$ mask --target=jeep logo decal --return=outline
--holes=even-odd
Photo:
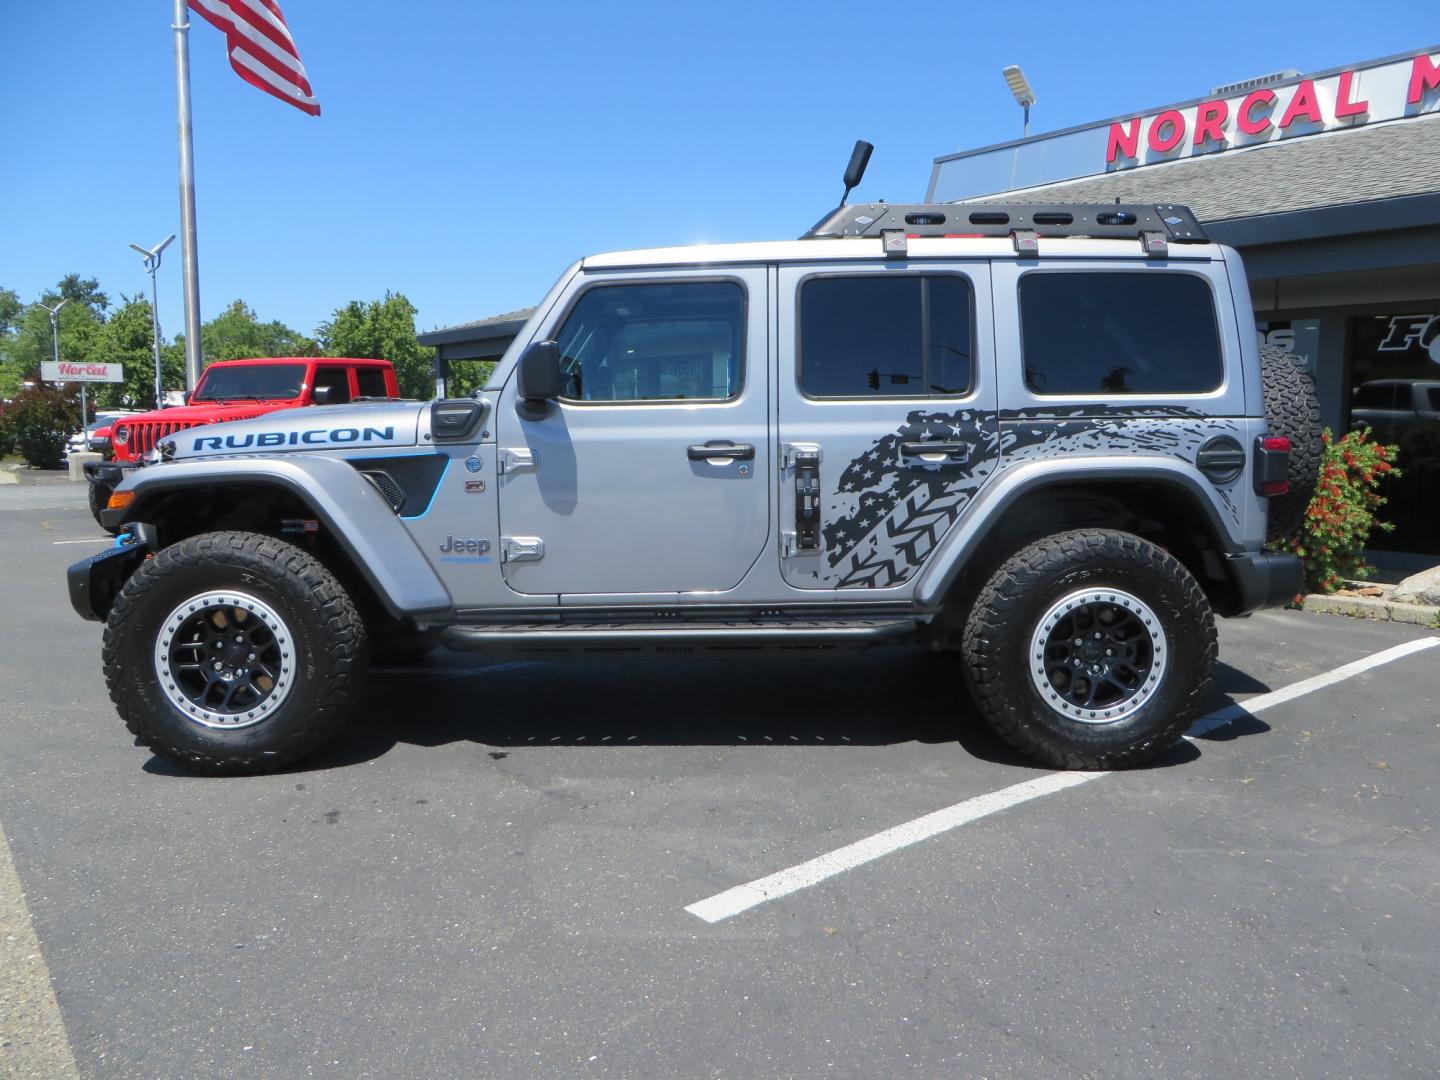
[[[196,437],[191,452],[232,449],[237,450],[253,448],[262,449],[287,446],[322,445],[341,445],[355,443],[388,442],[394,439],[394,426],[381,428],[371,427],[358,428],[312,429],[301,431],[249,433],[238,435]]]

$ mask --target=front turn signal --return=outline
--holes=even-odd
[[[134,491],[123,491],[121,492],[113,492],[109,497],[107,501],[107,509],[113,510],[122,509],[128,506],[133,502],[135,495]]]

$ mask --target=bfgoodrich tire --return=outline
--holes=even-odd
[[[273,538],[240,531],[199,535],[163,550],[136,570],[115,601],[104,630],[104,669],[110,695],[129,730],[155,753],[193,771],[232,774],[264,772],[298,761],[332,737],[346,721],[359,697],[369,658],[365,626],[349,596],[324,566],[301,549]]]
[[[92,481],[88,483],[88,502],[90,510],[97,524],[103,529],[113,535],[119,531],[115,528],[106,525],[101,521],[100,513],[106,507],[109,498],[113,491],[113,487],[108,484]]]
[[[1026,546],[1004,563],[980,591],[968,616],[963,637],[963,657],[968,681],[980,714],[1014,747],[1040,762],[1060,768],[1091,769],[1133,766],[1165,750],[1183,734],[1206,701],[1217,644],[1213,615],[1204,594],[1184,566],[1160,548],[1135,535],[1111,530],[1079,530],[1050,536]]]
[[[1323,449],[1320,407],[1312,378],[1289,353],[1277,346],[1265,345],[1260,348],[1264,406],[1270,435],[1287,437],[1291,444],[1287,493],[1268,498],[1267,539],[1272,543],[1283,541],[1299,529],[1315,490]]]

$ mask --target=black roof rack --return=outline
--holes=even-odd
[[[1148,246],[1156,242],[1205,243],[1209,240],[1188,206],[1174,204],[1062,204],[993,202],[987,203],[915,204],[874,203],[840,206],[805,233],[800,239],[879,237],[888,232],[910,238],[960,236],[1013,237],[1017,233],[1034,237],[1079,237],[1139,239]]]

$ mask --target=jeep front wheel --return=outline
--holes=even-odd
[[[1010,743],[1030,757],[1060,768],[1113,768],[1135,765],[1165,750],[1181,736],[1205,704],[1217,646],[1213,615],[1203,592],[1185,567],[1161,548],[1135,535],[1111,530],[1080,530],[1047,537],[1023,548],[999,568],[978,595],[964,627],[963,650],[967,677],[980,713]]]
[[[105,626],[103,651],[105,675],[112,699],[131,732],[157,754],[193,771],[238,774],[268,771],[301,759],[335,734],[353,710],[368,663],[367,631],[352,601],[331,573],[304,550],[273,538],[239,531],[196,536],[163,550],[139,568],[119,593]]]

